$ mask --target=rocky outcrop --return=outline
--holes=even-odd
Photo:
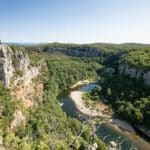
[[[13,82],[13,85],[16,85],[20,82],[18,81],[23,81],[24,83],[24,85],[28,85],[32,79],[34,77],[38,75],[40,67],[41,67],[40,62],[38,66],[39,67],[31,66],[30,64],[30,60],[27,54],[22,51],[23,50],[12,51],[12,49],[6,45],[4,44],[0,44],[0,80],[4,82],[4,83],[8,88],[10,85],[11,81]],[[13,81],[12,81],[12,77],[13,77]]]
[[[143,78],[146,84],[149,85],[150,85],[150,71],[146,72],[148,73],[144,73]]]
[[[52,47],[50,48],[46,48],[45,51],[51,53],[59,53],[71,56],[78,57],[99,57],[101,54],[100,50],[99,50],[95,48],[85,47],[69,48],[58,48]]]
[[[10,83],[10,81],[13,75],[14,69],[13,65],[12,64],[12,57],[13,53],[11,49],[7,46],[3,44],[0,44],[0,80],[3,81],[6,86],[8,86]]]
[[[115,73],[115,69],[111,67],[106,67],[104,70],[104,72],[108,73],[109,75],[113,75]]]
[[[23,75],[21,76],[19,76],[14,80],[13,85],[16,86],[17,86],[17,84],[21,81],[22,81],[24,86],[30,85],[29,84],[33,78],[39,74],[39,68],[35,67],[30,67],[30,69],[26,70],[21,70],[23,71]]]
[[[14,114],[14,119],[11,124],[10,129],[12,130],[19,126],[21,123],[25,122],[26,118],[22,113],[21,111],[17,110],[16,110]]]
[[[150,85],[150,71],[144,71],[144,70],[132,67],[126,64],[123,64],[123,63],[119,65],[119,73],[122,74],[128,75],[132,78],[134,78],[138,79],[142,78],[144,82],[146,85]]]
[[[97,150],[98,149],[98,145],[99,144],[95,143],[94,144],[89,146],[88,149],[89,150]]]
[[[21,51],[15,51],[13,58],[15,62],[15,60],[18,61],[14,64],[16,65],[15,68],[16,66],[18,70],[19,69],[23,71],[27,71],[28,70],[30,65],[30,61],[28,55]]]

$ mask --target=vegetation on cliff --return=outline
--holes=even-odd
[[[123,61],[133,67],[135,67],[139,69],[150,70],[150,47],[149,49],[147,48],[143,48],[139,49],[135,49],[129,52],[123,59]]]
[[[12,98],[10,94],[10,91],[6,88],[5,87],[3,83],[1,81],[0,84],[0,130],[1,130],[0,132],[5,131],[8,125],[12,121],[13,117],[13,113],[16,107],[14,102],[13,102]]]

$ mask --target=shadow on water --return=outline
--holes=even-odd
[[[71,99],[71,98],[66,95],[63,95],[60,99],[60,100],[63,104],[62,108],[66,113],[68,117],[76,118],[77,119],[81,119],[79,117],[79,113],[75,105]]]

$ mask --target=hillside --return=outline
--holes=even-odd
[[[58,150],[67,149],[86,149],[90,146],[96,142],[98,145],[99,149],[105,149],[105,144],[102,142],[95,136],[91,140],[90,136],[91,128],[89,124],[85,125],[83,129],[82,123],[77,120],[72,118],[68,118],[62,110],[58,100],[58,96],[63,93],[67,92],[68,88],[79,80],[97,78],[96,70],[100,69],[101,65],[98,64],[98,60],[94,59],[87,59],[83,60],[79,58],[69,58],[63,55],[47,56],[43,54],[38,54],[34,51],[30,53],[30,58],[35,58],[32,60],[30,60],[24,48],[17,47],[10,49],[7,45],[2,44],[0,48],[1,55],[0,59],[1,67],[0,71],[2,83],[0,83],[0,100],[1,108],[0,127],[1,131],[0,134],[3,145],[6,149],[24,150],[31,149],[54,149]],[[81,136],[78,137],[78,133],[79,135],[82,128]],[[11,69],[11,74],[9,73]]]
[[[0,44],[0,103],[1,107],[0,114],[0,136],[2,137],[3,145],[6,149],[24,150],[31,149],[54,149],[58,150],[81,149],[87,149],[95,143],[98,145],[98,149],[106,149],[106,145],[95,135],[91,135],[91,123],[87,123],[82,130],[82,122],[74,118],[69,118],[60,106],[59,97],[68,91],[72,85],[81,80],[97,80],[102,88],[103,89],[91,92],[91,96],[99,100],[108,99],[108,105],[110,103],[116,115],[136,125],[149,129],[150,121],[149,115],[150,101],[149,97],[150,95],[149,89],[150,81],[150,70],[149,66],[150,62],[150,45],[130,44],[122,44],[118,45],[114,44],[98,44],[100,43],[84,45],[68,44],[53,43],[51,44],[35,45],[31,46],[21,45],[11,45],[10,47],[4,44]],[[79,134],[81,130],[83,132]]]
[[[147,48],[143,49],[145,48],[141,49],[143,48],[139,49],[134,49],[127,54],[124,58],[123,60],[125,64],[126,63],[133,67],[135,67],[139,69],[150,70],[150,49]]]

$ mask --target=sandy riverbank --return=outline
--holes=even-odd
[[[83,89],[76,90],[71,92],[70,95],[71,98],[75,104],[78,110],[82,113],[88,116],[93,117],[101,117],[109,119],[110,123],[116,124],[118,127],[122,129],[127,131],[135,133],[133,132],[135,132],[133,128],[128,122],[121,120],[117,119],[113,119],[112,116],[104,114],[102,113],[104,112],[98,111],[95,109],[94,110],[86,106],[86,103],[85,105],[83,98],[82,100],[82,95],[87,92],[89,91],[88,85],[89,87],[90,85],[91,84],[95,82],[91,81],[86,80],[84,81],[80,81],[71,87],[74,88],[81,85],[85,84],[89,84]],[[91,89],[89,90],[91,90],[96,87],[93,86],[89,88]]]
[[[100,112],[95,111],[97,110],[91,110],[91,109],[86,107],[85,103],[83,101],[82,96],[83,92],[79,91],[74,91],[72,92],[71,92],[70,96],[74,102],[79,111],[84,114],[88,116],[95,117],[102,116],[102,113]]]
[[[73,89],[79,86],[92,83],[96,83],[96,81],[82,80],[84,81],[79,81],[72,86],[71,89]]]

